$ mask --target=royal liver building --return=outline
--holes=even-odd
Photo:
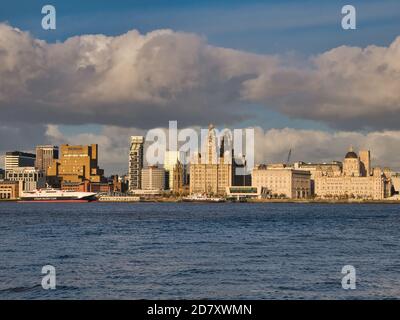
[[[214,126],[210,125],[208,131],[208,133],[203,155],[199,153],[195,155],[190,164],[190,194],[224,195],[227,187],[232,185],[233,169],[232,153],[228,152],[224,152],[224,138],[221,138],[219,149],[218,146],[218,142]]]

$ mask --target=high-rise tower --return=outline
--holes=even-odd
[[[130,152],[129,157],[129,191],[138,190],[136,189],[141,189],[141,172],[143,168],[144,148],[144,136],[131,136]]]

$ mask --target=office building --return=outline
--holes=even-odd
[[[165,189],[166,179],[165,171],[163,168],[159,168],[156,166],[150,166],[147,168],[143,168],[141,171],[141,176],[142,190],[163,190]]]
[[[292,199],[307,198],[311,196],[311,174],[309,171],[292,169],[292,167],[288,167],[284,164],[274,165],[260,165],[255,167],[252,172],[252,183],[254,187],[260,188],[266,188],[271,195],[271,196],[276,197],[288,198]]]
[[[0,181],[0,200],[13,200],[19,198],[20,182],[16,181]]]
[[[10,181],[14,181],[21,182],[20,191],[30,191],[46,187],[46,181],[45,176],[43,171],[38,170],[34,167],[17,167],[19,168],[14,168],[10,170],[6,171],[6,180]]]
[[[297,170],[305,170],[311,172],[311,194],[314,195],[315,193],[315,175],[323,175],[330,176],[334,177],[341,176],[343,167],[343,163],[339,161],[334,161],[327,163],[307,163],[300,161],[294,163],[293,168]]]
[[[55,184],[59,185],[62,182],[82,182],[86,180],[99,183],[104,181],[104,176],[103,178],[104,171],[98,167],[98,144],[86,145],[74,145],[72,146],[67,144],[65,145],[61,145],[60,150],[60,158],[53,161],[51,166],[49,166],[47,172],[48,180]]]
[[[129,158],[129,173],[128,171],[129,179],[129,191],[137,190],[142,188],[141,183],[141,172],[143,168],[144,150],[144,136],[132,136],[131,138]]]
[[[5,159],[5,170],[6,172],[15,168],[22,167],[34,167],[35,165],[35,160],[36,158],[35,154],[17,151],[12,151],[14,152],[6,152]]]
[[[53,161],[54,160],[58,159],[59,155],[59,150],[58,146],[44,145],[39,145],[41,146],[36,146],[36,158],[35,165],[36,169],[41,170],[46,173],[47,173],[47,169],[52,165]]]

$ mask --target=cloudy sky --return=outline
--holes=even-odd
[[[256,133],[256,159],[257,163],[283,161],[291,148],[293,160],[314,161],[340,160],[350,146],[371,149],[374,164],[400,169],[400,89],[400,1],[351,1],[357,10],[357,30],[341,29],[341,9],[348,1],[240,1],[159,1],[86,1],[51,1],[57,11],[57,29],[48,31],[41,29],[41,8],[47,1],[1,1],[0,8],[0,154],[10,150],[32,150],[36,144],[51,143],[99,143],[101,164],[108,174],[126,172],[130,134],[143,134],[153,127],[168,127],[168,120],[178,120],[178,128],[205,127],[211,122],[221,128],[255,127]]]

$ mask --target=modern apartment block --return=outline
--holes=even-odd
[[[5,170],[6,172],[15,168],[22,167],[33,167],[35,166],[35,162],[36,156],[35,154],[17,151],[13,151],[11,152],[6,152],[5,159]]]
[[[48,168],[52,165],[53,161],[54,160],[58,159],[59,155],[59,150],[58,146],[44,145],[38,145],[40,146],[36,146],[36,158],[35,165],[36,169],[41,170],[46,173]]]
[[[52,165],[47,169],[47,174],[49,181],[53,181],[53,184],[59,184],[62,182],[82,182],[86,180],[92,182],[102,182],[104,179],[103,175],[104,171],[98,167],[98,144],[86,145],[70,145],[66,144],[60,146],[60,158],[56,160],[53,160]]]
[[[129,157],[129,169],[128,173],[129,177],[129,191],[137,190],[142,188],[141,183],[141,172],[143,168],[144,150],[144,143],[145,141],[143,136],[131,136],[130,150]]]

